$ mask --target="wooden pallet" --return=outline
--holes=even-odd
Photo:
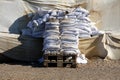
[[[76,55],[62,55],[58,54],[54,55],[46,54],[44,56],[44,66],[47,67],[76,67]]]

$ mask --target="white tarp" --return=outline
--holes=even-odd
[[[120,25],[120,0],[89,0],[88,7],[88,8],[91,12],[91,15],[93,19],[97,24],[99,29],[106,31],[117,32],[117,34],[119,30],[120,32],[120,27],[119,29]]]
[[[31,13],[36,11],[38,8],[39,7],[43,9],[68,9],[73,6],[76,5],[76,0],[0,0],[0,32],[8,32],[12,33],[19,34],[22,28],[23,30],[24,26],[25,28],[27,24],[30,19],[30,17]],[[87,0],[78,0],[77,3],[80,2],[78,3],[82,2],[84,2]]]
[[[114,60],[119,60],[120,58],[120,35],[118,35],[114,34],[108,33],[104,35],[104,40],[105,46],[104,47],[107,51],[108,55],[107,53],[107,58]]]
[[[119,29],[120,23],[120,4],[120,0],[88,0],[0,0],[0,32],[20,33],[21,29],[25,27],[26,27],[26,25],[30,19],[30,13],[31,13],[37,10],[39,6],[40,7],[46,9],[65,9],[67,10],[71,8],[69,7],[74,7],[78,5],[84,6],[82,4],[87,7],[88,11],[89,9],[91,13],[91,16],[92,20],[96,22],[98,24],[96,24],[100,30],[111,31],[116,32],[120,31],[120,27]]]

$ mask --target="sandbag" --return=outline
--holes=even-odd
[[[101,36],[96,36],[89,38],[80,39],[79,42],[79,48],[81,52],[81,53],[86,54],[84,55],[88,58],[97,57],[105,58],[107,56],[107,52],[104,47],[104,45],[102,41],[103,39],[103,35],[99,35]]]

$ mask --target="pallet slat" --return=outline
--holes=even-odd
[[[76,55],[62,55],[58,54],[60,55],[55,55],[45,54],[44,57],[44,66],[47,67],[74,67],[72,66],[76,67]]]

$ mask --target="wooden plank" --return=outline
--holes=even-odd
[[[76,67],[76,55],[64,55],[58,54],[54,55],[46,54],[44,56],[44,66],[47,67],[74,67],[72,66]]]

